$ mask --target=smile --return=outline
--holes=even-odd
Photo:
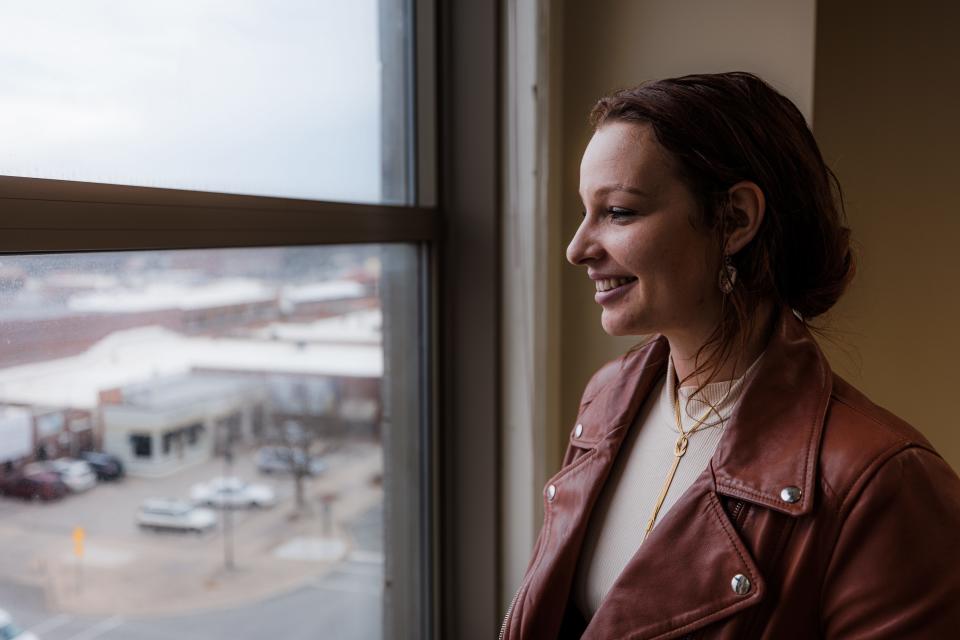
[[[636,280],[638,278],[630,276],[632,277],[605,279],[595,281],[596,291],[601,293],[613,290]]]

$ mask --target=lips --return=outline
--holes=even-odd
[[[637,277],[629,276],[631,277],[601,278],[595,280],[596,289],[595,300],[598,304],[604,305],[612,302],[624,295],[637,283]]]
[[[638,279],[635,277],[630,276],[626,277],[619,277],[600,279],[596,280],[595,284],[597,292],[607,292],[627,284]]]

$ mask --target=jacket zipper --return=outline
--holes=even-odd
[[[731,516],[735,524],[739,524],[738,520],[741,513],[745,505],[744,501],[739,501],[735,503]]]
[[[516,591],[512,599],[504,618],[499,635],[499,640],[503,640],[509,620],[525,582],[525,580]]]
[[[530,578],[533,574],[538,566],[543,553],[544,546],[540,546],[525,576],[513,597],[503,620],[499,635],[499,640],[503,640],[508,627],[510,618],[520,595],[527,585]],[[547,526],[546,521],[544,526]]]

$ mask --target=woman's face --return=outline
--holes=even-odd
[[[598,288],[594,299],[602,308],[602,327],[610,335],[623,335],[700,333],[715,323],[722,295],[717,285],[720,255],[715,238],[693,226],[701,213],[695,196],[681,179],[670,156],[660,145],[648,125],[613,121],[600,126],[588,144],[581,163],[580,193],[585,209],[583,221],[567,248],[567,258],[573,264],[586,266],[588,275]]]

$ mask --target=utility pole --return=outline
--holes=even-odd
[[[229,492],[225,492],[223,519],[224,561],[226,570],[231,571],[235,568],[234,561],[233,516],[233,506],[231,497]],[[233,438],[232,430],[228,424],[226,427],[227,431],[225,440],[224,463],[224,478],[231,478],[233,469],[233,452],[232,450]]]

